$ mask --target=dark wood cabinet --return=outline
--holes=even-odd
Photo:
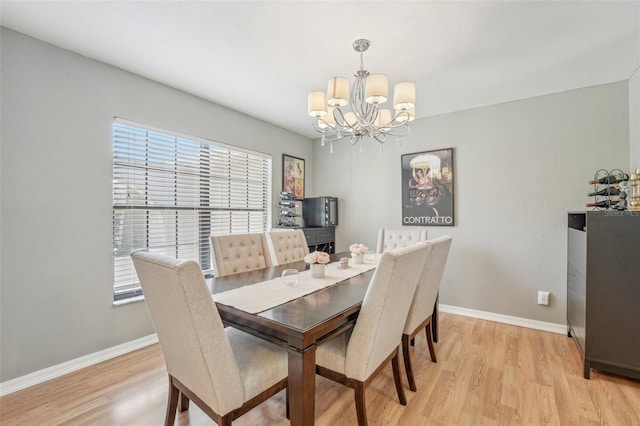
[[[323,251],[331,254],[335,253],[335,227],[306,227],[302,229],[305,235],[310,252],[317,251]]]
[[[568,333],[576,341],[584,362],[584,378],[589,378],[591,368],[640,379],[640,212],[591,211],[587,212],[569,212],[568,217],[567,311]]]

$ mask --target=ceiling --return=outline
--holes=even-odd
[[[640,1],[440,1],[380,1],[374,2],[280,1],[0,1],[1,25],[69,50],[184,91],[311,138],[317,137],[307,113],[307,92],[325,90],[328,78],[335,76],[351,77],[359,67],[359,56],[350,45],[357,38],[368,38],[372,45],[364,55],[365,70],[388,74],[391,87],[399,81],[415,81],[417,88],[416,117],[424,117],[627,79],[640,67]]]

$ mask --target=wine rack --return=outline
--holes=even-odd
[[[604,169],[600,169],[594,175],[594,179],[589,183],[593,184],[593,192],[587,195],[593,197],[593,202],[585,204],[587,207],[591,207],[595,210],[608,210],[612,209],[619,210],[626,210],[627,206],[628,175],[619,169],[615,169],[608,171]]]
[[[281,192],[279,195],[280,200],[277,205],[279,209],[279,217],[277,223],[279,227],[290,228],[297,228],[302,226],[302,215],[301,213],[302,209],[301,202],[295,198],[294,194],[287,192]]]

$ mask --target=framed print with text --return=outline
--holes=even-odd
[[[402,195],[402,226],[454,226],[454,175],[453,148],[421,152],[401,155]]]
[[[285,154],[283,154],[283,176],[282,187],[284,192],[288,192],[294,194],[295,198],[299,200],[304,199],[304,193],[305,189],[304,185],[305,175],[305,160]]]

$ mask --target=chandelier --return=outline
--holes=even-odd
[[[388,98],[388,77],[384,74],[371,74],[364,69],[363,54],[371,44],[367,39],[357,39],[352,45],[355,51],[360,53],[360,69],[354,73],[355,80],[349,97],[349,83],[346,78],[334,77],[329,80],[327,92],[313,92],[308,95],[308,114],[314,118],[312,125],[321,135],[321,145],[325,146],[325,140],[330,141],[330,152],[333,153],[333,142],[343,138],[349,138],[355,154],[355,145],[365,137],[372,138],[379,142],[381,151],[387,135],[393,135],[400,145],[400,138],[407,135],[410,131],[409,124],[415,117],[415,83],[405,82],[395,84],[393,98],[393,110],[381,108]]]

